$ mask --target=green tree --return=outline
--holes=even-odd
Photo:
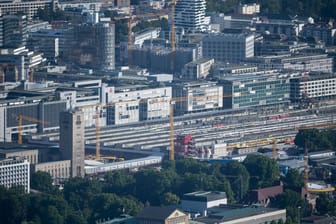
[[[31,188],[42,192],[51,193],[56,191],[56,190],[52,183],[53,182],[51,177],[49,173],[41,171],[38,171],[33,173],[32,172],[30,180]]]
[[[166,194],[165,192],[161,199],[161,204],[165,206],[170,205],[178,205],[180,201],[180,199],[177,195],[170,192],[166,192]]]
[[[244,161],[243,164],[246,168],[250,175],[250,188],[253,189],[272,186],[273,182],[279,179],[279,169],[277,164],[275,160],[269,158],[262,155],[248,155]]]
[[[134,194],[135,188],[135,180],[134,176],[128,173],[124,170],[119,170],[121,171],[116,171],[107,173],[105,176],[104,191],[107,192],[114,193],[120,195],[130,195]]]
[[[299,170],[293,169],[289,169],[286,175],[283,179],[285,187],[292,189],[298,189],[302,187],[303,187],[304,182],[303,179],[303,173],[298,171]]]
[[[4,187],[0,186],[0,221],[1,223],[12,224],[20,223],[25,220],[27,216],[28,200],[27,196],[24,192],[15,190],[16,189],[5,189]]]

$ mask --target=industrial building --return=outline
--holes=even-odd
[[[216,62],[219,61],[224,62],[237,63],[243,61],[248,58],[254,57],[254,35],[250,34],[246,34],[240,33],[241,34],[225,33],[221,33],[219,34],[209,34],[204,37],[202,41],[203,53],[203,57],[208,58],[214,58]]]
[[[253,108],[254,107],[276,107],[290,103],[290,81],[289,77],[283,77],[279,76],[279,73],[269,73],[271,74],[257,75],[253,74],[225,76],[220,82],[223,86],[224,92],[224,101],[223,105],[225,109]]]
[[[25,192],[29,193],[30,191],[30,165],[28,160],[24,159],[8,158],[10,159],[0,160],[0,185],[4,186],[8,188],[14,187],[17,186],[21,186],[24,188]]]
[[[174,108],[176,114],[181,115],[188,113],[192,113],[210,110],[217,110],[223,108],[223,87],[219,85],[215,82],[203,81],[204,82],[198,81],[200,82],[194,82],[178,83],[174,84],[173,89],[173,97],[183,99],[177,101]]]

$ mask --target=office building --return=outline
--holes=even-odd
[[[0,47],[3,48],[16,48],[20,47],[25,46],[28,37],[27,26],[27,16],[23,15],[1,15],[1,12],[0,14]]]
[[[103,102],[109,105],[107,109],[107,124],[123,124],[133,122],[137,122],[143,120],[152,120],[164,118],[169,118],[169,108],[170,102],[172,95],[172,88],[170,87],[153,88],[145,89],[146,88],[140,89],[136,86],[126,86],[124,87],[115,88],[113,87],[107,87],[104,91],[103,97]]]
[[[282,77],[277,73],[269,73],[271,74],[260,75],[252,74],[238,75],[226,76],[222,78],[220,82],[223,86],[224,92],[224,109],[232,109],[260,107],[265,107],[263,108],[272,107],[280,107],[289,103],[290,97],[290,81],[288,77]]]
[[[296,102],[300,102],[303,98],[316,99],[322,99],[335,98],[336,94],[336,76],[333,74],[307,73],[300,77],[291,78],[290,83],[290,97],[291,101]]]
[[[214,82],[202,81],[204,82],[198,81],[200,82],[178,83],[174,84],[173,89],[173,98],[181,98],[186,100],[179,101],[175,103],[175,114],[182,115],[188,113],[198,112],[212,110],[217,110],[222,108],[223,104],[223,87]]]
[[[335,36],[336,30],[333,25],[334,24],[323,24],[307,23],[303,28],[300,34],[308,40],[314,40],[312,41],[317,42],[321,41],[326,45],[330,46],[335,44]]]
[[[208,58],[213,58],[217,61],[235,63],[237,63],[254,56],[254,35],[246,34],[221,33],[219,34],[209,34],[204,37],[202,41],[203,53],[203,57]]]
[[[262,56],[256,57],[245,60],[247,63],[252,64],[257,66],[259,70],[268,70],[273,69],[282,70],[303,71],[307,72],[311,71],[324,72],[328,73],[333,72],[333,58],[328,56],[327,54],[297,54],[289,55],[291,54],[282,55]]]
[[[115,66],[115,24],[108,22],[101,22],[96,24],[84,24],[75,26],[73,40],[72,38],[74,44],[71,48],[71,60],[76,64],[81,67],[98,70],[114,70]]]
[[[41,171],[49,173],[55,183],[62,181],[71,177],[70,175],[71,173],[71,161],[69,160],[62,160],[60,161],[53,161],[41,163],[36,164],[34,167],[34,172]]]
[[[207,25],[205,19],[206,1],[204,0],[179,0],[181,1],[176,1],[175,7],[175,11],[174,22],[176,28],[180,28],[184,29],[185,32],[196,31],[205,31]]]
[[[31,20],[36,16],[39,9],[43,9],[48,8],[54,10],[57,8],[58,1],[56,0],[46,0],[34,1],[14,0],[10,0],[8,1],[1,1],[0,4],[0,13],[4,15],[8,14],[13,15],[17,14],[22,13],[26,15],[28,20]]]
[[[181,74],[181,78],[187,80],[191,80],[204,79],[209,75],[211,67],[214,63],[214,59],[208,59],[204,58],[198,60],[187,63],[183,68]]]
[[[60,117],[60,149],[64,160],[70,160],[71,162],[70,177],[84,177],[84,169],[85,141],[84,134],[85,124],[83,112],[79,111],[67,111],[65,112],[61,112]]]
[[[28,160],[24,159],[20,159],[10,158],[11,159],[0,160],[0,185],[4,186],[8,188],[15,187],[20,187],[20,186],[24,188],[25,192],[29,193],[30,189],[30,165]]]

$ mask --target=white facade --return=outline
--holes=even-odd
[[[214,59],[200,59],[200,60],[186,64],[182,70],[182,75],[183,79],[194,80],[202,78],[206,78],[209,74],[211,67],[214,63]]]
[[[152,40],[158,38],[160,35],[161,28],[154,28],[152,29],[148,29],[134,35],[134,43],[133,45],[138,47],[142,47],[144,41],[147,40]]]
[[[246,59],[246,58],[250,58],[254,56],[254,35],[236,34],[232,34],[230,33],[226,34],[220,33],[222,34],[209,34],[203,38],[202,42],[203,52],[203,57],[209,58],[213,58],[217,61],[228,62],[240,62]]]
[[[206,29],[205,16],[206,5],[206,1],[204,0],[179,0],[181,1],[176,1],[175,10],[174,23],[176,28],[182,28],[186,31],[205,31]]]
[[[246,14],[250,15],[260,13],[260,4],[252,3],[250,4],[240,4],[238,7],[238,13],[241,14]]]
[[[175,113],[181,114],[211,110],[219,109],[223,107],[223,87],[217,85],[213,82],[197,82],[193,83],[187,83],[174,87],[174,98],[180,98],[184,100],[178,100],[175,104]]]
[[[14,187],[17,186],[23,186],[26,192],[29,193],[30,189],[30,164],[28,160],[12,159],[8,159],[0,161],[0,185],[2,185],[8,188]]]
[[[170,100],[172,96],[172,87],[167,87],[144,89],[138,90],[129,88],[125,88],[117,90],[113,87],[105,87],[103,91],[103,99],[107,106],[107,124],[124,124],[133,122],[137,122],[141,120],[150,120],[169,117],[169,106]]]
[[[58,161],[42,163],[39,163],[35,165],[35,172],[39,171],[48,172],[53,179],[66,179],[70,177],[71,161],[69,160],[64,160],[62,161]]]

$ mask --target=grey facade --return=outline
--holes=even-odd
[[[233,34],[227,33],[229,34],[210,34],[204,37],[202,41],[203,57],[208,58],[213,58],[217,61],[228,62],[240,62],[246,59],[254,56],[254,35],[238,34]]]
[[[84,174],[84,170],[85,140],[84,136],[85,126],[83,113],[79,111],[71,111],[67,112],[62,112],[60,116],[60,149],[64,160],[71,160],[71,164],[70,175],[72,177],[83,177],[85,173]]]
[[[9,48],[15,48],[23,46],[25,46],[28,37],[27,26],[27,17],[24,15],[18,16],[20,15],[1,15],[1,13],[0,14],[0,47]],[[1,8],[0,11],[1,12]]]

